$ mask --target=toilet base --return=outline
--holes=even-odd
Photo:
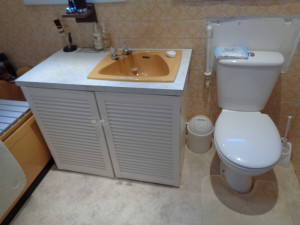
[[[250,190],[251,192],[252,184],[252,177],[244,174],[239,173],[235,171],[229,167],[225,165],[225,164],[221,159],[220,166],[220,170],[221,174],[225,179],[229,186],[236,191],[243,194],[248,193]]]

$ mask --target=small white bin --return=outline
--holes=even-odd
[[[211,146],[211,142],[212,134],[214,130],[214,127],[211,121],[208,117],[201,115],[200,115],[193,117],[187,124],[188,133],[187,144],[188,148],[192,151],[196,153],[203,153],[209,150]]]

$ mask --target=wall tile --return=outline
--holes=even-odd
[[[300,86],[300,77],[298,73],[295,73],[289,72],[287,73],[281,74],[281,84],[282,86],[286,86],[292,88],[299,88]]]
[[[291,72],[298,73],[300,70],[300,57],[299,55],[295,55],[292,60],[291,63],[289,70],[289,72]]]
[[[148,5],[149,7],[149,19],[152,20],[182,20],[182,18],[183,14],[181,9],[175,5],[170,4],[166,3],[154,3]]]
[[[111,34],[112,39],[116,38],[120,38],[129,39],[133,38],[137,39],[148,38],[150,37],[150,33],[149,24],[146,22],[108,22],[107,24],[106,22],[107,29]]]
[[[261,15],[259,16],[268,15],[280,15],[289,14],[289,10],[287,9],[292,5],[297,6],[293,4],[297,0],[287,0],[290,2],[286,4],[281,4],[281,1],[277,1],[269,0],[265,1],[257,0],[250,0],[246,1],[242,0],[225,0],[227,1],[223,1],[223,9],[226,17],[227,16],[256,16]],[[297,14],[297,10],[293,10],[290,14]]]
[[[138,1],[135,2],[131,4],[127,2],[115,3],[100,3],[95,5],[98,19],[103,22],[110,21],[148,21],[149,19],[149,9],[148,4],[144,3],[141,3]]]
[[[190,70],[195,70],[204,71],[205,67],[205,59],[204,55],[192,55],[190,65]]]

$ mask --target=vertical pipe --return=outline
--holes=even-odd
[[[210,84],[211,69],[210,68],[210,53],[211,43],[212,31],[212,27],[209,23],[206,28],[206,68],[204,73],[205,77],[205,82],[206,88],[209,88]]]

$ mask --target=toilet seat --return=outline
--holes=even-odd
[[[237,167],[251,169],[253,170],[258,169],[267,168],[276,164],[280,157],[281,153],[281,139],[276,126],[268,115],[257,112],[246,112],[226,110],[223,109],[217,120],[215,127],[215,132],[214,136],[217,149],[220,154]]]

